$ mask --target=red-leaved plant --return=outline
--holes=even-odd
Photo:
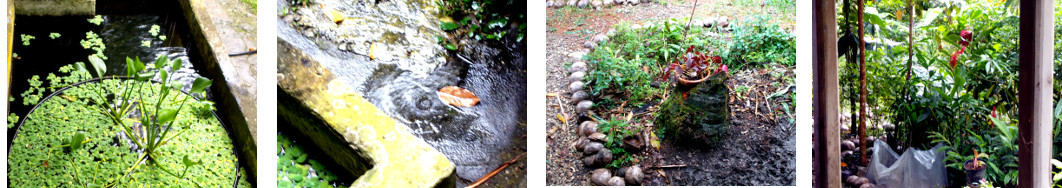
[[[970,42],[972,39],[972,33],[969,29],[965,29],[960,32],[961,39],[957,42],[960,44],[961,48],[957,51],[953,53],[950,63],[951,63],[951,67],[954,68],[957,64],[958,60],[958,56],[964,52],[967,46],[969,46]]]
[[[689,80],[698,80],[721,72],[725,73],[728,71],[727,66],[722,64],[721,57],[716,55],[710,56],[703,54],[704,53],[694,51],[694,46],[691,45],[683,56],[680,56],[680,59],[670,64],[664,71],[662,77],[666,80],[670,80],[670,76],[673,72],[684,79]]]

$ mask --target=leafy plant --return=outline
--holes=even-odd
[[[795,45],[795,35],[770,22],[771,18],[767,15],[757,15],[746,19],[742,24],[736,24],[733,28],[733,41],[728,53],[726,64],[733,68],[754,67],[771,63],[778,63],[788,66],[794,66],[796,50]]]
[[[628,151],[623,145],[623,139],[632,136],[636,135],[641,132],[641,127],[633,126],[628,123],[628,120],[620,119],[614,117],[598,125],[598,130],[602,130],[602,133],[606,134],[606,139],[605,147],[612,152],[613,156],[619,156],[605,167],[612,168],[618,168],[622,166],[630,165],[634,158],[634,151]]]
[[[663,72],[662,79],[668,80],[671,73],[673,72],[687,80],[698,80],[698,79],[722,72],[727,73],[727,66],[722,64],[721,56],[707,56],[700,52],[693,51],[695,47],[691,45],[687,50],[684,55],[667,67]]]
[[[21,34],[20,37],[22,41],[22,45],[25,46],[29,46],[32,39],[34,39],[36,38],[32,35]]]

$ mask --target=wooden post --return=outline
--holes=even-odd
[[[833,0],[813,0],[813,29],[812,33],[813,41],[813,103],[814,131],[813,140],[814,144],[813,157],[814,183],[816,187],[841,187],[840,150],[840,135],[838,114],[839,110],[837,51],[837,43],[835,5]]]
[[[1019,187],[1026,188],[1051,187],[1051,165],[1049,161],[1051,157],[1052,111],[1052,77],[1054,10],[1054,1],[1036,0],[1021,1],[1020,7],[1019,44],[1019,87],[1018,110],[1019,124],[1018,153]]]

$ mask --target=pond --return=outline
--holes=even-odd
[[[291,2],[280,1],[277,6],[286,11],[277,18],[279,28],[277,32],[279,39],[308,55],[382,111],[408,127],[414,135],[423,139],[453,162],[457,166],[458,187],[473,182],[526,150],[526,43],[515,34],[505,36],[502,40],[486,42],[458,38],[460,46],[457,50],[447,50],[438,44],[437,38],[450,36],[438,28],[437,21],[442,18],[428,10],[435,9],[430,1],[379,1],[379,9],[330,1],[316,1],[306,6],[297,5],[293,10]],[[454,107],[439,99],[437,91],[444,86],[456,86],[470,90],[481,100],[479,104],[469,107]],[[526,171],[519,167],[510,167],[510,172],[491,178],[501,186],[517,186],[523,182]],[[316,13],[336,11],[345,18],[339,26]],[[410,9],[415,5],[425,5],[427,9]],[[404,24],[392,24],[388,20],[402,20]],[[378,16],[356,16],[370,13]],[[515,26],[509,33],[517,33]]]
[[[22,93],[32,88],[28,81],[37,76],[44,83],[41,88],[50,86],[45,78],[50,73],[58,73],[61,67],[84,61],[86,68],[91,68],[87,57],[98,52],[85,46],[89,36],[98,37],[105,47],[101,55],[106,58],[105,62],[107,75],[123,76],[126,69],[126,57],[140,60],[150,65],[160,56],[165,56],[172,60],[181,60],[184,64],[169,72],[169,81],[181,83],[183,92],[188,92],[198,77],[215,77],[206,71],[203,57],[199,54],[184,16],[177,1],[125,2],[102,2],[96,7],[98,16],[16,16],[15,21],[11,76],[9,112],[24,118],[31,116],[33,121],[61,121],[58,123],[78,123],[65,120],[53,120],[39,115],[27,115],[34,106],[31,102],[23,101]],[[205,156],[199,149],[208,148],[212,151],[224,153],[232,157],[215,157],[210,160],[201,160],[192,155],[192,160],[207,164],[214,159],[226,161],[231,168],[219,168],[203,174],[213,174],[224,178],[200,177],[200,179],[232,179],[218,185],[235,186],[237,181],[242,186],[249,186],[248,177],[242,168],[245,164],[238,159],[245,156],[234,152],[231,133],[233,129],[224,125],[227,118],[210,115],[208,127],[220,132],[207,134],[189,130],[161,148],[160,153],[179,151],[184,152],[194,151]],[[103,148],[131,147],[132,143],[120,128],[109,120],[93,118],[89,114],[97,113],[102,116],[98,110],[85,110],[78,118],[87,118],[88,124],[74,128],[75,132],[90,132],[99,134],[87,134],[93,146],[87,150],[94,151]],[[157,161],[162,165],[180,165],[183,154],[161,154]],[[12,147],[21,137],[16,133],[33,134],[14,126],[8,129],[8,145]],[[191,144],[171,142],[189,142],[192,137],[208,136],[219,141],[209,144]],[[71,137],[58,132],[45,131],[49,141],[56,141]],[[212,90],[208,87],[201,97],[205,100],[212,100]],[[54,98],[50,101],[71,101],[65,93]],[[135,162],[137,152],[144,152],[133,145],[129,150]],[[44,89],[38,96],[46,96],[58,88]],[[101,157],[85,164],[99,165]],[[142,177],[124,181],[146,181]],[[89,19],[100,19],[99,23],[90,23]],[[46,144],[53,147],[59,147],[58,142]],[[51,166],[60,166],[59,161],[52,161]],[[164,129],[181,130],[186,128],[173,127]],[[89,102],[69,108],[81,108]],[[163,175],[157,170],[150,170],[156,175]],[[23,36],[34,36],[28,40],[22,40]],[[161,81],[160,77],[156,75],[153,81]],[[22,135],[27,139],[38,136]],[[157,166],[154,162],[142,164]],[[169,181],[162,178],[151,181]],[[98,125],[112,125],[91,128]],[[103,143],[111,138],[116,140]],[[102,171],[115,170],[101,168]],[[87,100],[80,97],[74,100]],[[115,168],[122,165],[109,165]],[[84,186],[87,181],[78,183]],[[8,153],[17,153],[13,149]],[[79,121],[81,125],[87,122]]]

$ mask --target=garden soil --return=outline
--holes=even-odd
[[[717,148],[699,149],[676,145],[665,140],[658,149],[650,149],[637,155],[644,157],[638,162],[644,169],[647,176],[642,185],[793,185],[795,181],[795,127],[792,114],[783,110],[783,103],[793,104],[790,98],[795,89],[784,80],[794,78],[793,67],[779,66],[732,72],[727,84],[731,89],[731,128],[722,143]],[[726,16],[733,22],[741,22],[741,18],[757,14],[781,14],[767,6],[737,6],[724,1],[666,1],[662,3],[652,3],[633,6],[626,5],[595,9],[548,8],[547,13],[547,57],[547,92],[557,96],[547,96],[547,185],[591,185],[589,179],[592,169],[584,166],[580,160],[581,153],[572,148],[571,144],[578,138],[574,130],[578,122],[562,122],[557,116],[575,119],[574,104],[567,92],[568,65],[589,51],[582,44],[597,35],[606,33],[613,25],[620,23],[641,24],[675,18],[688,17],[696,2],[698,7],[695,18]],[[792,31],[792,16],[781,16],[779,24],[785,29]],[[768,96],[782,90],[790,90],[784,96],[763,100]],[[744,92],[734,91],[738,86],[748,87]]]

